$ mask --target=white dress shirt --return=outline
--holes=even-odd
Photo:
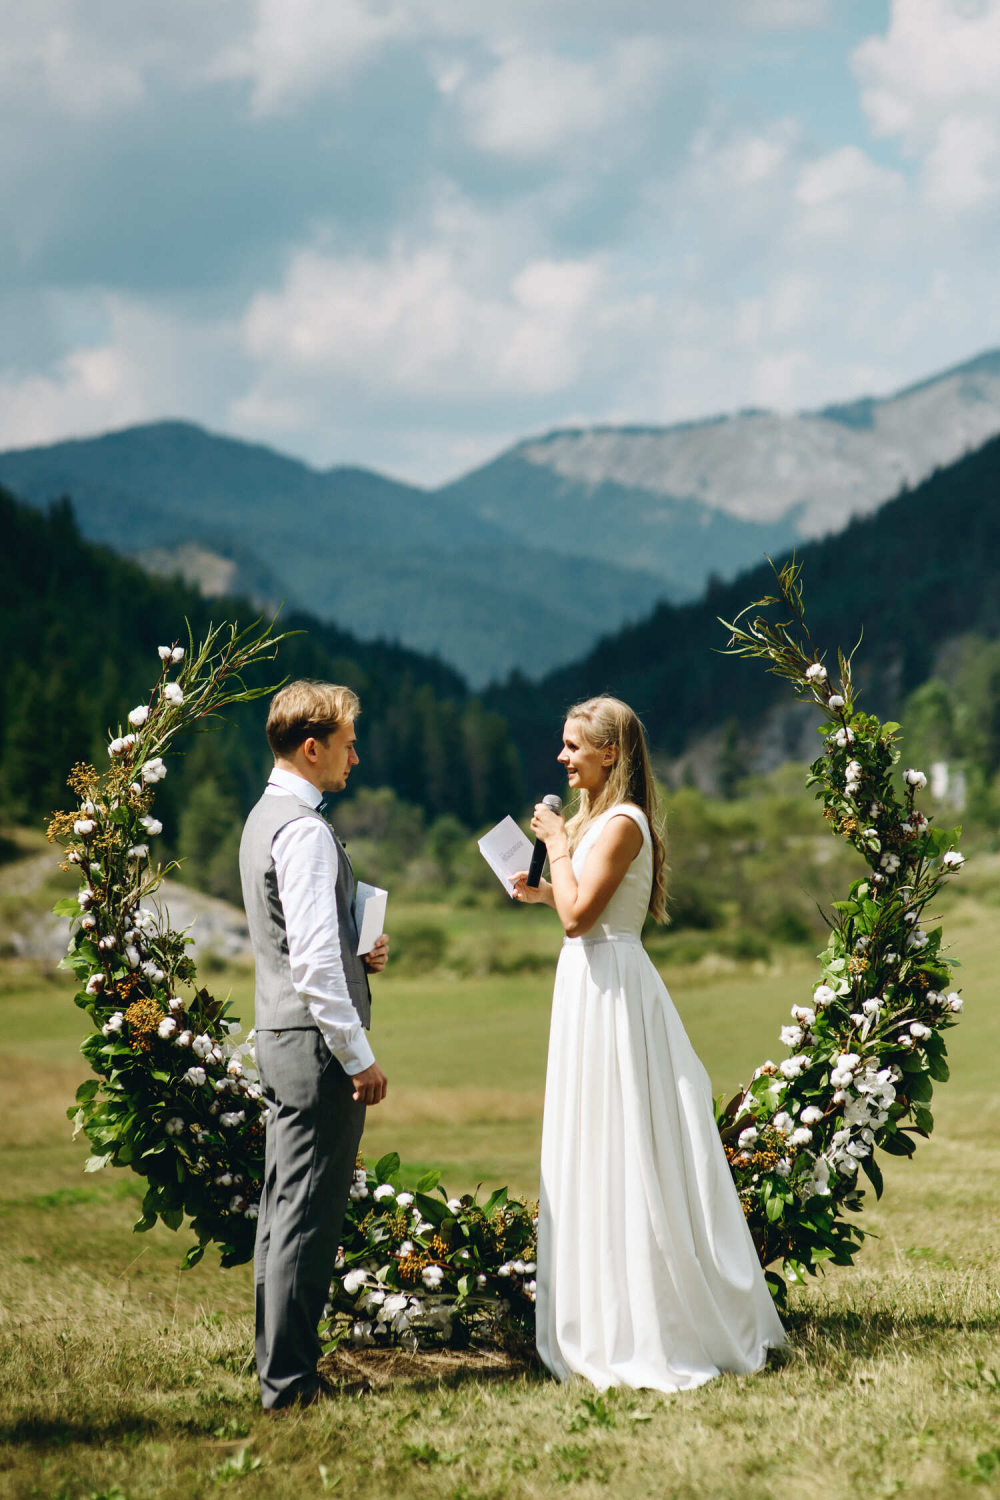
[[[375,1060],[360,1019],[349,996],[341,954],[336,894],[338,853],[332,833],[314,818],[299,817],[283,826],[271,844],[279,898],[283,909],[293,985],[316,1023],[329,1048],[350,1077],[367,1069]],[[319,808],[323,794],[309,782],[293,773],[278,767],[273,768],[264,795],[293,795],[310,807]]]

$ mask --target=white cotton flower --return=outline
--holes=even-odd
[[[184,694],[179,684],[172,682],[165,685],[163,692],[164,699],[172,706],[177,707],[182,706],[184,701]]]
[[[947,1005],[950,1012],[957,1014],[963,1012],[963,1001],[961,995],[957,992],[950,992],[947,997]]]
[[[395,1198],[395,1191],[390,1184],[386,1183],[376,1187],[373,1197],[377,1201],[384,1201],[389,1198]]]
[[[800,1054],[784,1060],[779,1065],[779,1072],[787,1079],[793,1079],[799,1077],[810,1060],[806,1054]]]
[[[367,1282],[368,1276],[365,1270],[357,1268],[348,1272],[343,1279],[344,1290],[350,1296],[355,1296]]]
[[[921,771],[910,768],[905,771],[903,775],[903,780],[909,785],[919,790],[925,789],[927,783],[927,779],[925,774]]]
[[[207,1075],[205,1069],[199,1066],[193,1066],[188,1069],[184,1075],[184,1079],[188,1082],[197,1087],[204,1086],[207,1080]]]
[[[165,977],[164,971],[158,966],[154,960],[147,960],[140,966],[145,977],[156,983],[162,982]]]
[[[225,1187],[232,1186],[234,1179],[233,1174],[227,1170],[216,1176],[214,1180],[217,1185]]]
[[[127,944],[124,950],[124,955],[128,968],[133,971],[137,969],[141,961],[141,956],[138,949],[133,944]]]
[[[848,727],[844,727],[837,731],[834,740],[838,747],[844,749],[854,743],[855,737],[854,732]]]
[[[503,1263],[497,1270],[497,1275],[506,1279],[510,1277],[512,1273],[513,1267],[511,1263]]]
[[[230,1199],[229,1208],[231,1212],[242,1212],[246,1205],[246,1199],[244,1195],[237,1193]]]
[[[802,1123],[807,1126],[813,1125],[822,1119],[824,1111],[819,1107],[815,1105],[807,1105],[800,1113],[800,1119]]]
[[[259,1204],[249,1204],[247,1208],[244,1211],[244,1217],[249,1220],[256,1220],[259,1216]]]
[[[96,830],[96,822],[91,818],[84,817],[75,821],[73,827],[74,834],[82,838],[89,838]]]
[[[791,1116],[786,1111],[782,1111],[775,1115],[771,1122],[773,1129],[784,1135],[789,1135],[794,1128],[794,1122]]]
[[[942,864],[944,868],[955,871],[961,868],[965,862],[965,856],[958,851],[951,850],[945,853],[942,859]]]
[[[97,917],[91,912],[85,912],[80,919],[81,923],[81,928],[85,930],[92,930],[96,929],[97,923]]]
[[[86,993],[90,995],[96,995],[102,992],[107,982],[106,975],[102,972],[98,971],[91,975],[86,986]]]
[[[792,1164],[790,1158],[783,1157],[778,1159],[775,1165],[774,1170],[777,1175],[782,1178],[786,1178],[790,1175]]]
[[[163,779],[168,772],[162,757],[154,757],[143,765],[141,773],[142,779],[146,784],[153,784]]]
[[[169,646],[158,646],[157,651],[158,655],[162,662],[168,662],[171,660],[172,652],[172,648]]]
[[[227,1128],[233,1128],[245,1122],[245,1112],[242,1110],[225,1112],[220,1117],[220,1124]]]
[[[93,889],[89,887],[85,887],[77,894],[77,901],[81,908],[85,910],[91,906],[95,898],[95,893]]]
[[[381,1308],[386,1301],[387,1293],[381,1288],[378,1287],[367,1292],[363,1299],[362,1304],[365,1309],[371,1311],[377,1308]]]
[[[424,1268],[421,1274],[421,1278],[424,1284],[429,1290],[434,1291],[440,1287],[444,1278],[444,1270],[438,1265],[431,1264]]]
[[[921,950],[928,944],[929,940],[928,935],[922,930],[918,928],[913,931],[907,939],[906,945],[908,949]]]
[[[794,1130],[789,1137],[789,1144],[793,1146],[803,1146],[809,1144],[812,1139],[812,1132],[808,1127],[802,1126]]]
[[[174,1044],[182,1048],[190,1048],[193,1041],[193,1034],[191,1030],[186,1029],[179,1033]]]
[[[462,1207],[461,1200],[456,1198],[452,1198],[447,1201],[447,1207],[452,1214],[456,1214],[460,1212]]]
[[[360,1201],[368,1197],[369,1191],[367,1187],[364,1183],[354,1182],[349,1189],[349,1196],[351,1200],[355,1202]]]
[[[185,653],[185,648],[179,646],[175,646],[170,653],[170,659],[171,663],[176,664],[183,660]]]
[[[397,1293],[388,1297],[384,1304],[383,1310],[386,1316],[390,1317],[394,1317],[406,1310],[408,1306],[408,1299],[406,1295]]]
[[[130,784],[129,789],[130,793],[135,796],[141,795],[143,791],[143,785],[141,781],[135,781]]]
[[[836,1061],[837,1068],[852,1072],[857,1069],[861,1061],[860,1055],[852,1052],[844,1052],[839,1055]]]
[[[487,1276],[483,1273],[478,1273],[476,1277],[476,1285],[481,1288],[485,1286],[487,1282]]]
[[[177,1136],[183,1133],[185,1126],[184,1120],[180,1117],[175,1116],[167,1120],[164,1127],[166,1134],[173,1136]]]
[[[750,1147],[758,1140],[759,1132],[755,1126],[750,1126],[743,1130],[738,1137],[738,1146],[742,1149]]]
[[[398,1207],[405,1208],[411,1206],[414,1202],[414,1195],[404,1191],[396,1196],[396,1202]]]
[[[815,1011],[807,1007],[793,1005],[791,1008],[791,1014],[805,1029],[809,1029],[815,1024],[816,1018]]]
[[[839,694],[832,694],[828,700],[828,707],[834,710],[841,710],[845,705],[845,698]]]
[[[781,1028],[780,1038],[783,1045],[790,1048],[797,1048],[803,1041],[804,1033],[801,1027],[797,1026],[785,1026]]]
[[[918,1021],[913,1021],[909,1027],[909,1032],[914,1038],[922,1040],[932,1036],[932,1028]]]
[[[891,874],[895,873],[900,867],[900,857],[891,851],[887,851],[881,855],[880,863],[880,867],[888,873]]]
[[[102,1028],[102,1032],[105,1037],[109,1037],[114,1034],[120,1033],[125,1019],[123,1012],[117,1011],[105,1022]]]
[[[828,675],[827,670],[823,664],[819,662],[813,662],[806,670],[805,675],[806,679],[813,683],[818,683],[826,679]]]
[[[141,825],[149,836],[155,836],[161,833],[163,826],[161,821],[147,814],[141,817],[139,821]]]
[[[128,721],[136,728],[142,727],[146,722],[149,716],[149,709],[147,705],[143,704],[137,706],[130,711],[128,715]]]
[[[413,1254],[415,1251],[413,1240],[407,1239],[400,1245],[399,1252],[400,1257],[404,1257]]]
[[[192,1048],[196,1056],[203,1059],[210,1056],[213,1048],[213,1043],[210,1037],[205,1034],[199,1034],[194,1039]]]
[[[113,934],[109,934],[102,937],[98,940],[98,948],[103,952],[109,952],[114,951],[117,946],[117,940]]]
[[[822,1008],[830,1004],[837,999],[836,992],[828,985],[824,983],[819,985],[814,991],[813,996],[814,1004],[818,1007]]]
[[[905,821],[900,824],[900,831],[908,836],[914,832],[913,824],[907,821]]]
[[[132,860],[140,861],[148,859],[149,849],[147,844],[141,843],[130,847],[127,852],[127,857]]]
[[[238,1057],[232,1057],[227,1064],[227,1073],[234,1078],[241,1078],[244,1074],[243,1066]]]
[[[158,1034],[160,1038],[166,1040],[172,1037],[177,1030],[177,1023],[173,1017],[167,1016],[159,1023],[158,1030]]]
[[[167,1002],[169,1010],[175,1015],[179,1015],[184,1011],[185,1005],[184,1001],[181,997],[175,996],[169,996]]]

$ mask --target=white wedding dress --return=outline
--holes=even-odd
[[[537,1348],[543,1363],[560,1380],[582,1375],[600,1389],[615,1385],[672,1392],[696,1387],[724,1371],[748,1374],[764,1365],[767,1349],[784,1343],[784,1335],[753,1246],[716,1127],[710,1083],[662,981],[640,942],[652,885],[652,844],[644,813],[621,803],[595,820],[572,855],[577,879],[608,818],[625,813],[643,832],[642,848],[595,927],[583,938],[565,939],[554,987],[543,1124],[537,1272]]]

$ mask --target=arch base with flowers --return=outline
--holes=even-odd
[[[897,728],[857,709],[850,659],[840,655],[837,689],[805,630],[798,566],[778,572],[778,592],[743,611],[784,605],[792,619],[773,625],[764,614],[728,626],[732,653],[760,658],[824,713],[822,752],[809,771],[826,819],[871,865],[836,910],[818,984],[781,1033],[790,1056],[763,1064],[719,1116],[721,1138],[761,1262],[797,1283],[829,1262],[849,1265],[865,1235],[851,1215],[863,1206],[862,1173],[881,1196],[876,1150],[908,1157],[933,1127],[932,1086],[948,1078],[944,1033],[962,1009],[937,928],[925,929],[925,913],[944,881],[963,865],[953,834],[936,830],[914,804],[926,778],[910,768],[896,787]],[[96,1076],[82,1085],[70,1114],[93,1148],[85,1170],[127,1165],[148,1181],[137,1231],[189,1223],[197,1239],[183,1261],[192,1266],[213,1243],[227,1267],[251,1258],[261,1183],[267,1106],[255,1070],[251,1037],[240,1045],[230,1005],[197,988],[189,938],[149,901],[168,871],[150,861],[150,841],[161,830],[151,805],[173,741],[228,706],[272,691],[245,686],[246,669],[273,659],[282,637],[258,626],[212,630],[203,643],[160,648],[161,674],[147,701],[128,713],[130,728],[110,739],[107,771],[79,764],[69,777],[79,805],[54,817],[50,830],[81,877],[81,891],[54,908],[73,922],[67,966],[80,981],[76,1000],[95,1026],[81,1047]],[[476,1195],[450,1197],[433,1171],[404,1191],[398,1155],[389,1152],[371,1169],[358,1161],[327,1311],[327,1344],[532,1343],[534,1332],[537,1207],[496,1190],[480,1204]],[[767,1279],[780,1298],[786,1281],[771,1268]]]

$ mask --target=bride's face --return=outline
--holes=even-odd
[[[565,766],[569,785],[572,789],[599,792],[606,782],[615,758],[614,747],[596,748],[586,741],[583,724],[578,720],[570,718],[564,724],[562,750],[557,758],[559,763]]]

